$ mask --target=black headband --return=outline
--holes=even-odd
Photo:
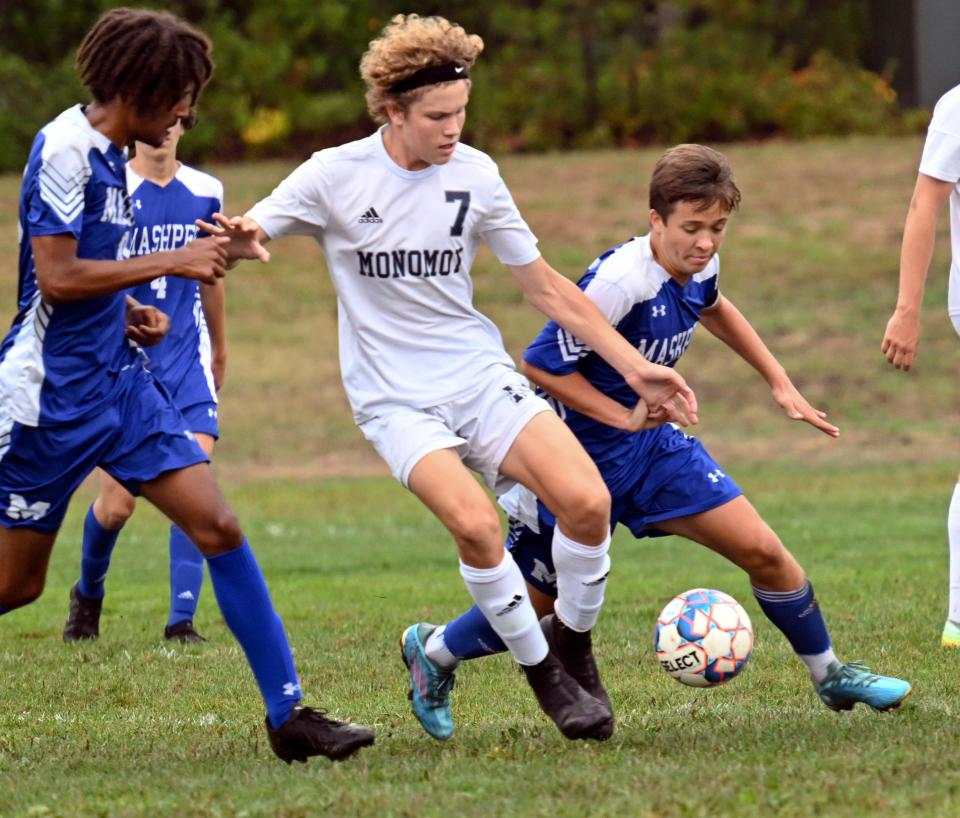
[[[427,85],[468,78],[469,74],[467,67],[457,63],[446,63],[437,65],[430,65],[419,70],[407,77],[395,83],[389,88],[389,92],[397,94]]]

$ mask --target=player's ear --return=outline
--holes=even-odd
[[[660,229],[664,223],[659,213],[654,209],[649,210],[649,221],[651,229]]]
[[[389,101],[385,103],[385,110],[390,124],[396,126],[402,125],[404,123],[406,116],[406,112],[404,108],[395,102]]]

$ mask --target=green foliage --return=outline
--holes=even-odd
[[[779,96],[778,107],[779,120],[785,132],[799,136],[880,132],[892,122],[896,95],[883,79],[867,71],[845,64],[825,50],[815,53],[808,67],[791,73],[786,91]]]
[[[467,138],[486,150],[535,150],[697,140],[724,141],[778,134],[800,137],[834,133],[875,133],[902,127],[888,82],[858,67],[865,46],[867,0],[670,0],[523,0],[483,4],[452,0],[446,3],[421,2],[421,14],[440,13],[485,37],[486,50],[476,69]],[[370,131],[357,68],[360,56],[397,8],[384,0],[239,0],[174,0],[163,5],[201,27],[214,40],[217,72],[201,103],[201,125],[182,146],[187,160],[231,159],[267,155],[296,155]],[[0,37],[0,169],[20,168],[34,131],[82,95],[69,69],[70,56],[96,15],[119,0],[25,0],[7,16]]]

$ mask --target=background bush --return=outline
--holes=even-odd
[[[670,0],[519,0],[485,3],[452,0],[416,4],[422,14],[441,13],[484,37],[487,48],[476,69],[467,139],[488,151],[539,150],[701,140],[722,141],[778,135],[801,137],[817,134],[874,133],[907,127],[918,118],[902,117],[888,79],[862,69],[860,59],[866,48],[867,0]],[[202,27],[214,40],[217,73],[202,102],[199,128],[184,147],[188,159],[235,159],[278,155],[301,156],[313,149],[364,134],[370,130],[357,69],[360,55],[396,10],[394,3],[370,0],[175,0],[163,6]],[[120,4],[114,0],[20,0],[0,28],[0,170],[20,169],[35,131],[69,104],[85,98],[72,70],[72,57],[85,31],[102,11]]]

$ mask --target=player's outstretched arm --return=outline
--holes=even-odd
[[[92,260],[77,257],[77,240],[70,234],[32,237],[31,244],[34,256],[37,284],[46,303],[54,304],[109,294],[167,275],[174,275],[210,283],[225,275],[227,258],[223,245],[226,239],[210,238],[198,239],[181,248],[122,260]]]
[[[921,173],[918,176],[906,218],[900,256],[898,299],[894,312],[887,324],[881,347],[881,351],[889,362],[899,370],[909,370],[917,356],[920,334],[920,317],[925,283],[935,244],[937,215],[948,199],[955,184],[933,178]]]
[[[526,361],[522,361],[520,367],[521,372],[530,380],[564,405],[603,424],[625,431],[632,432],[653,427],[665,421],[665,417],[658,419],[651,417],[645,402],[641,399],[633,409],[629,409],[596,389],[584,376],[577,372],[563,375],[553,374]]]
[[[770,387],[773,397],[791,419],[804,421],[832,437],[839,436],[839,428],[826,421],[826,413],[811,406],[794,385],[783,367],[767,347],[756,331],[739,310],[721,294],[714,306],[701,312],[700,322],[712,334],[722,341],[759,372]]]
[[[126,336],[142,346],[152,346],[159,342],[170,331],[170,321],[168,315],[152,305],[144,305],[128,295],[126,299],[126,311],[125,315],[126,327]]]
[[[201,284],[200,289],[201,305],[209,333],[211,348],[211,367],[215,388],[219,391],[224,384],[226,372],[227,354],[225,299],[225,286],[224,279],[220,279],[212,284]]]
[[[670,368],[650,363],[613,328],[587,296],[573,283],[557,272],[542,257],[526,265],[508,267],[519,283],[528,301],[536,308],[590,347],[613,367],[645,402],[653,414],[663,409],[668,419],[685,426],[697,422],[697,403],[695,395],[679,373]]]
[[[196,219],[196,225],[209,234],[226,240],[225,248],[230,263],[243,260],[258,260],[264,263],[269,262],[270,254],[264,246],[270,238],[257,222],[247,216],[227,217],[221,213],[213,213],[213,223],[200,219]]]

